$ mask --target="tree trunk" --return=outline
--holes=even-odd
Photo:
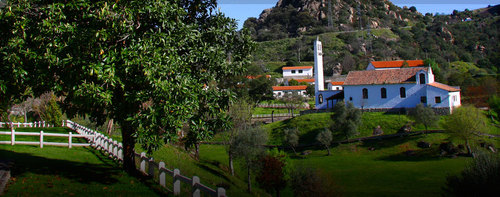
[[[200,145],[198,142],[194,144],[195,150],[195,157],[198,162],[200,158],[199,155],[199,145]]]
[[[331,154],[330,150],[328,146],[326,146],[328,154],[327,152],[327,156],[330,156]]]
[[[464,140],[466,141],[466,147],[468,152],[468,156],[469,155],[473,156],[472,153],[469,141],[468,139]]]
[[[123,167],[127,173],[135,174],[136,172],[135,155],[135,149],[134,151],[135,143],[135,139],[132,135],[134,130],[130,122],[125,120],[119,121],[121,123],[120,124],[122,132],[123,154]]]
[[[108,122],[107,129],[107,133],[109,137],[111,134],[111,132],[113,128],[114,123],[112,122],[114,122],[113,119],[110,119]]]
[[[229,166],[231,175],[234,176],[234,172],[233,161],[233,155],[229,150],[229,155],[228,153],[229,159]]]
[[[250,162],[248,162],[247,165],[247,177],[248,183],[247,188],[248,192],[251,192],[251,169],[250,171],[251,165],[250,167]]]

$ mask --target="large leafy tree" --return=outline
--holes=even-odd
[[[332,120],[330,129],[332,132],[336,132],[342,135],[348,140],[352,137],[358,134],[357,129],[359,125],[360,125],[362,121],[361,116],[361,111],[355,107],[350,101],[346,104],[343,102],[337,102],[333,109],[334,113],[331,117],[331,121]]]
[[[416,108],[412,109],[410,112],[410,116],[414,119],[416,123],[424,125],[425,129],[425,131],[428,131],[428,127],[431,127],[437,125],[437,121],[438,123],[440,117],[436,114],[432,108],[428,106],[426,108],[425,106],[421,104],[417,104]]]
[[[230,88],[222,83],[225,79],[242,72],[253,47],[250,37],[243,33],[237,33],[235,21],[213,11],[216,7],[216,0],[136,1],[36,1],[12,0],[0,12],[0,55],[2,71],[12,73],[11,78],[2,79],[1,89],[3,94],[17,96],[24,85],[28,84],[36,95],[51,89],[64,98],[64,108],[68,115],[87,114],[99,123],[103,123],[107,117],[114,119],[121,127],[124,147],[124,168],[130,171],[134,171],[134,146],[138,141],[148,152],[160,147],[163,142],[176,139],[179,131],[187,125],[190,129],[189,138],[192,144],[211,135],[221,124],[226,125],[228,119],[221,118],[233,95]]]

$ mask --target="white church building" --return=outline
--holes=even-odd
[[[369,111],[397,111],[415,107],[420,103],[433,108],[441,113],[451,113],[453,109],[461,105],[460,94],[460,88],[446,85],[434,81],[434,76],[430,67],[424,67],[421,60],[409,61],[410,66],[404,67],[392,65],[400,65],[404,61],[386,61],[388,66],[379,65],[382,63],[377,61],[378,68],[373,66],[372,61],[365,71],[350,71],[340,90],[325,90],[322,86],[324,83],[321,43],[318,39],[314,43],[315,72],[316,96],[316,109],[327,109],[332,108],[337,101],[342,100],[353,103],[355,107]]]

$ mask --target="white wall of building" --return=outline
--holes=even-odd
[[[343,90],[342,86],[338,85],[333,85],[330,83],[328,83],[328,90]]]
[[[304,96],[302,97],[307,97],[307,91],[305,90],[286,90],[284,91],[280,90],[276,91],[277,90],[273,91],[273,95],[275,98],[279,98],[283,97],[283,95],[287,94],[291,94],[295,92],[299,95]]]
[[[415,107],[419,103],[422,96],[426,96],[425,85],[415,84],[385,84],[381,85],[358,85],[354,86],[350,85],[344,85],[344,98],[346,102],[352,102],[356,108],[378,108],[382,109],[391,108],[411,108]],[[400,98],[400,90],[401,86],[405,88],[406,98]],[[381,98],[381,88],[386,88],[386,92],[387,98]],[[363,100],[363,90],[365,87],[368,91],[368,98]]]
[[[307,69],[289,69],[283,70],[283,77],[288,78],[301,78],[312,77],[313,75],[313,69],[311,68]]]

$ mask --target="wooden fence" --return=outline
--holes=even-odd
[[[256,105],[258,106],[256,107],[267,108],[290,108],[303,109],[307,109],[307,107],[305,105],[301,104],[273,104],[261,103]]]
[[[26,123],[27,122],[23,123],[17,122],[18,123],[8,122],[0,122],[0,128],[4,127],[8,125],[10,125],[11,128],[16,128],[14,127],[21,128],[21,127],[28,128],[26,127],[33,128],[41,128],[54,127],[54,125],[51,125],[47,123],[44,121],[36,121],[38,122]]]
[[[254,114],[253,113],[252,118],[263,118],[280,117],[292,117],[292,115],[291,113],[281,113],[279,114]],[[300,116],[300,114],[294,114],[293,116]]]
[[[147,157],[145,152],[139,153],[135,153],[135,155],[139,160],[139,170],[146,175],[153,177],[156,173],[159,176],[156,180],[161,186],[166,187],[166,179],[167,175],[172,177],[174,195],[180,195],[181,191],[181,181],[191,186],[191,195],[197,197],[201,196],[200,192],[204,192],[211,196],[221,197],[226,196],[225,188],[219,187],[215,190],[205,185],[201,184],[199,177],[195,176],[191,178],[181,175],[179,169],[171,170],[165,167],[165,163],[161,161],[157,164],[152,157]],[[83,135],[88,136],[87,139],[97,150],[102,150],[112,158],[119,162],[123,162],[123,145],[112,139],[96,131],[90,129],[68,120],[63,122],[63,126],[67,127]]]

